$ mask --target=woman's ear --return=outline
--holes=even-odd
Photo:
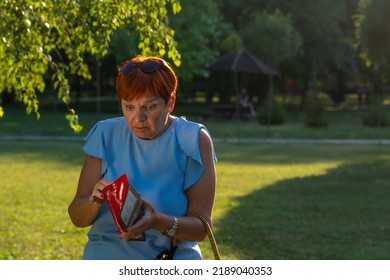
[[[168,112],[171,113],[173,112],[175,104],[175,97],[171,97],[168,102]]]

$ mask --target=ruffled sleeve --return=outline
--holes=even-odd
[[[104,123],[105,122],[101,121],[97,123],[96,123],[85,138],[86,143],[85,144],[82,148],[83,151],[88,155],[92,157],[98,158],[102,160],[102,169],[101,174],[103,175],[105,172],[107,168],[107,160],[105,146],[104,135],[103,131]]]
[[[184,118],[178,118],[178,125],[176,133],[177,138],[180,149],[182,150],[187,157],[187,164],[185,169],[185,173],[184,188],[185,190],[197,183],[204,173],[205,169],[204,165],[202,161],[199,146],[199,133],[200,129],[204,129],[208,133],[207,129],[203,125],[185,120]],[[217,159],[215,153],[213,148],[214,163]]]

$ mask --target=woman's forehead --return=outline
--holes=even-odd
[[[149,103],[159,101],[163,100],[162,99],[161,97],[151,96],[142,96],[135,98],[131,100],[127,100],[123,99],[122,102],[126,104],[137,103]]]

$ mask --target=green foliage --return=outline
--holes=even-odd
[[[219,52],[220,42],[225,34],[228,27],[222,22],[220,10],[214,1],[206,0],[198,0],[196,1],[181,1],[182,9],[180,13],[174,17],[170,18],[170,26],[176,31],[175,38],[178,42],[178,47],[182,55],[180,68],[178,71],[180,74],[180,80],[185,83],[189,82],[195,77],[204,78],[208,76],[208,71],[205,66],[209,65],[218,56]]]
[[[287,113],[282,104],[274,99],[273,99],[271,103],[268,99],[267,101],[264,105],[259,108],[257,119],[260,124],[262,124],[279,125],[285,123],[287,119]]]
[[[384,105],[382,96],[372,96],[370,99],[370,103],[368,107],[367,112],[363,115],[362,120],[363,124],[367,126],[374,127],[383,127],[390,126],[390,116],[389,109]]]
[[[368,51],[368,56],[373,59],[375,63],[388,65],[390,62],[390,51],[389,47],[390,43],[390,20],[389,16],[390,10],[390,2],[386,0],[361,0],[362,17],[360,19],[360,28],[361,42],[364,50]]]
[[[232,33],[223,40],[220,47],[223,54],[224,53],[236,53],[242,50],[243,48],[243,44],[241,36],[237,33]]]
[[[305,106],[304,115],[304,121],[307,126],[312,127],[327,127],[330,121],[326,118],[325,113],[326,106],[328,106],[331,102],[329,98],[326,94],[320,93],[316,93],[307,98]]]
[[[300,35],[293,25],[291,17],[292,16],[284,15],[278,10],[277,11],[269,14],[265,13],[254,13],[243,28],[241,32],[243,40],[251,51],[263,60],[274,66],[278,66],[287,60],[296,56],[301,47],[302,40]]]
[[[132,26],[139,36],[139,42],[138,47],[143,54],[166,56],[178,67],[182,61],[174,39],[174,31],[168,26],[167,3],[170,3],[174,14],[178,13],[181,7],[178,1],[174,0],[138,1],[91,0],[59,1],[8,0],[0,2],[0,9],[2,16],[0,23],[0,93],[5,90],[15,93],[17,99],[25,104],[27,113],[35,113],[39,118],[38,105],[38,94],[45,90],[45,77],[47,72],[52,72],[52,81],[59,98],[68,106],[71,94],[67,74],[77,75],[87,79],[92,78],[86,63],[86,58],[89,54],[98,59],[104,56],[107,52],[112,33],[120,27],[128,25]],[[128,51],[133,54],[139,52],[136,50]],[[70,114],[76,116],[74,112]]]
[[[83,126],[80,125],[78,120],[78,116],[72,108],[69,113],[69,114],[66,115],[66,118],[69,122],[70,127],[72,128],[75,133],[80,133],[82,131],[83,127]]]

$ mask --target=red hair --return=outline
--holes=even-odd
[[[120,103],[122,99],[129,101],[139,98],[148,93],[154,96],[163,98],[167,104],[171,98],[175,98],[178,81],[175,73],[169,63],[162,59],[157,57],[146,57],[139,55],[130,60],[123,63],[125,65],[130,62],[142,63],[143,61],[151,59],[161,61],[162,65],[153,73],[146,73],[139,67],[127,74],[124,74],[119,67],[116,82],[116,91]]]

